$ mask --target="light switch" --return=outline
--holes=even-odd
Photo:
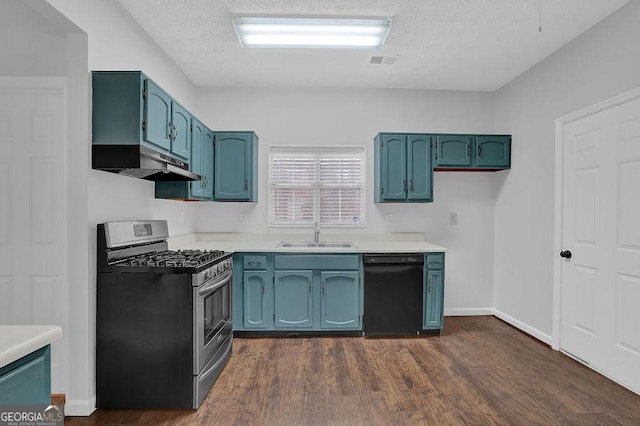
[[[457,225],[458,223],[458,218],[457,213],[450,213],[449,218],[450,225]]]
[[[247,224],[248,220],[247,214],[245,213],[241,213],[240,216],[240,223],[243,224]]]
[[[393,224],[393,214],[390,213],[385,215],[385,223],[389,225]]]

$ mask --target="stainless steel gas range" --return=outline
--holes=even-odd
[[[97,225],[97,303],[96,344],[97,408],[198,408],[230,357],[232,349],[232,330],[231,299],[232,261],[230,252],[197,250],[175,251],[168,250],[168,230],[166,220],[111,222]]]

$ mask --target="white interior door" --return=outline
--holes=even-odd
[[[65,333],[68,290],[67,225],[66,78],[53,77],[42,78],[0,77],[0,324],[28,325],[33,324],[58,325],[63,328],[63,340],[52,344],[52,379],[55,389],[64,388],[66,381],[61,372],[68,369],[60,367],[68,358]]]
[[[640,393],[640,99],[636,98],[627,102],[606,108],[565,124],[563,137],[564,145],[562,219],[562,250],[571,251],[571,258],[564,258],[561,269],[560,310],[560,348],[587,363],[592,367],[633,390]]]

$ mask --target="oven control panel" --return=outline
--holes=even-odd
[[[220,261],[200,272],[195,276],[194,285],[199,286],[207,282],[226,275],[226,274],[231,272],[233,266],[231,257]]]

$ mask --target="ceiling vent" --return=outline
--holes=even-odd
[[[397,61],[397,57],[395,56],[372,56],[370,60],[370,64],[378,64],[389,65],[393,64]]]

